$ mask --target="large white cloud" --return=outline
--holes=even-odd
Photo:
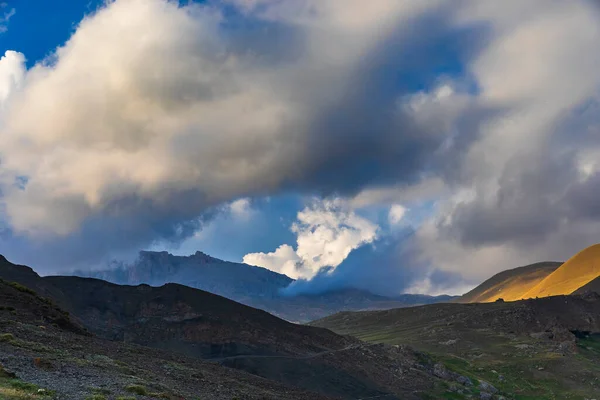
[[[331,199],[323,201],[314,200],[312,204],[298,213],[297,220],[291,227],[292,231],[297,235],[296,248],[286,244],[282,245],[273,252],[269,253],[252,253],[244,256],[243,261],[248,264],[261,266],[287,275],[293,278],[309,279],[316,275],[323,267],[330,267],[334,269],[346,259],[351,251],[361,246],[372,242],[376,239],[379,228],[376,224],[358,215],[341,199]]]
[[[20,87],[23,81],[25,73],[25,58],[23,54],[8,50],[0,59],[0,110],[4,109],[4,104],[8,101],[10,96]]]

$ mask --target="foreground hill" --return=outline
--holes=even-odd
[[[122,286],[91,278],[67,277],[40,277],[28,267],[14,265],[2,258],[0,262],[0,298],[3,302],[0,311],[0,363],[6,372],[6,390],[11,389],[10,373],[21,379],[56,391],[55,398],[81,400],[98,394],[94,399],[114,399],[125,392],[139,393],[135,398],[200,399],[300,399],[345,398],[418,399],[452,377],[439,377],[434,374],[434,362],[425,355],[408,348],[365,344],[352,337],[338,335],[326,329],[289,323],[265,312],[210,293],[176,284],[153,287],[147,285]],[[0,388],[4,381],[0,375]]]
[[[5,281],[0,282],[0,399],[12,400],[31,399],[101,400],[112,399],[213,399],[217,400],[246,399],[292,399],[297,400],[326,399],[325,396],[296,389],[237,370],[228,368],[179,353],[144,347],[121,341],[109,341],[91,334],[79,324],[71,319],[68,313],[26,287]]]
[[[581,251],[571,258],[560,267],[524,294],[523,298],[532,298],[574,293],[575,292],[595,279],[600,276],[600,244],[596,244]]]
[[[587,399],[600,397],[600,295],[592,293],[585,296],[559,296],[511,302],[499,302],[480,304],[438,304],[402,309],[366,312],[343,312],[312,323],[311,325],[328,328],[340,334],[349,334],[372,343],[409,344],[440,361],[448,371],[439,366],[438,375],[443,376],[449,372],[469,377],[473,382],[480,382],[481,398],[491,399],[500,397],[518,399]],[[474,398],[474,392],[461,386],[441,384],[431,399],[459,399]]]
[[[240,263],[227,262],[198,252],[190,256],[175,256],[164,251],[160,252],[142,251],[136,261],[130,264],[113,265],[110,269],[99,271],[75,271],[76,276],[97,278],[121,285],[133,285],[146,284],[154,286],[161,286],[168,283],[176,283],[214,293],[244,304],[264,310],[286,320],[296,322],[306,322],[342,311],[353,310],[370,310],[387,309],[446,301],[450,300],[451,296],[402,295],[394,298],[376,295],[367,291],[349,288],[317,294],[304,294],[293,296],[282,295],[282,290],[289,286],[294,280],[286,276],[263,268]]]
[[[541,262],[538,263],[504,271],[500,272],[484,282],[469,292],[455,300],[455,302],[465,303],[480,302],[491,302],[501,298],[507,301],[513,301],[522,299],[524,294],[561,266],[562,262]]]

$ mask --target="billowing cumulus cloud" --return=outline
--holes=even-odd
[[[297,236],[295,249],[287,244],[283,244],[273,252],[267,253],[252,253],[244,256],[243,261],[248,264],[261,266],[287,275],[293,278],[300,278],[309,279],[316,275],[322,268],[327,267],[330,272],[343,262],[353,250],[366,244],[371,243],[376,239],[379,227],[369,220],[358,215],[352,210],[340,199],[331,199],[323,201],[314,200],[311,205],[298,213],[296,222],[292,225],[291,230]]]
[[[9,99],[10,95],[20,87],[23,81],[25,73],[25,58],[23,54],[8,50],[0,59],[0,110],[4,109],[4,105]]]
[[[439,1],[355,0],[230,0],[192,4],[163,0],[114,0],[80,22],[71,39],[47,59],[24,71],[24,56],[12,51],[0,60],[0,139],[1,243],[22,261],[44,266],[92,263],[157,244],[176,244],[195,235],[229,204],[231,213],[246,214],[249,199],[294,193],[325,198],[343,198],[347,211],[315,207],[300,212],[296,228],[297,242],[252,255],[254,262],[301,277],[316,276],[314,283],[336,277],[336,282],[378,282],[355,271],[367,262],[389,263],[384,275],[402,280],[400,287],[444,288],[443,279],[457,287],[501,269],[543,259],[564,258],[598,238],[599,137],[598,102],[600,90],[600,12],[595,2],[551,0],[504,1],[482,0]],[[356,227],[342,235],[338,227],[349,226],[353,208],[402,205],[419,218],[403,215],[397,206],[387,222],[414,223],[411,236],[380,238],[394,255],[386,255],[372,228]],[[337,265],[333,274],[317,275],[320,267]],[[360,262],[351,264],[352,253],[361,250]]]

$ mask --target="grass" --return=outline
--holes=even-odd
[[[13,346],[22,348],[38,352],[52,352],[53,350],[47,346],[37,342],[32,342],[23,340],[16,338],[13,334],[9,333],[0,334],[0,342],[8,343]]]
[[[15,338],[13,334],[9,333],[3,333],[5,334],[0,334],[0,342],[11,342],[15,340]]]
[[[39,386],[16,379],[13,374],[7,373],[1,365],[0,367],[0,399],[7,400],[23,400],[28,399],[32,400],[39,399],[50,399],[54,397],[55,393],[54,391],[44,390],[43,393],[37,392],[40,390]]]
[[[579,353],[563,355],[555,351],[554,344],[548,345],[525,336],[513,337],[498,334],[488,330],[457,330],[451,334],[460,339],[456,346],[445,346],[441,344],[449,337],[431,335],[425,339],[419,333],[424,330],[431,331],[438,328],[436,320],[424,322],[417,326],[395,325],[371,320],[369,324],[350,326],[347,321],[336,321],[339,332],[350,334],[372,343],[408,344],[427,354],[431,362],[441,362],[450,370],[467,377],[474,383],[472,387],[458,387],[464,393],[459,393],[449,385],[439,384],[430,392],[424,395],[426,399],[462,399],[474,395],[478,399],[479,383],[484,380],[496,387],[505,397],[517,400],[567,399],[580,400],[587,398],[597,398],[598,388],[588,383],[600,380],[600,336],[591,336],[578,341]],[[527,344],[531,346],[527,351],[515,347],[520,344]],[[441,330],[447,332],[447,327]]]
[[[135,394],[144,396],[148,395],[148,391],[147,390],[144,386],[138,385],[130,385],[125,388],[125,391]]]
[[[8,285],[21,292],[29,294],[36,296],[38,296],[36,292],[33,290],[27,287],[16,282],[7,282]]]

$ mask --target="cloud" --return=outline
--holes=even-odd
[[[0,110],[2,110],[12,94],[21,86],[25,75],[25,58],[23,54],[8,50],[0,59]]]
[[[272,253],[252,253],[244,256],[243,261],[248,264],[261,266],[287,275],[293,278],[302,278],[309,279],[316,275],[322,268],[327,267],[331,272],[348,257],[351,251],[366,244],[374,241],[377,237],[379,227],[370,221],[358,215],[347,206],[342,199],[331,199],[323,201],[314,200],[312,204],[298,213],[296,222],[292,225],[291,230],[297,235],[296,242],[296,249],[286,244],[280,246]]]
[[[334,270],[322,270],[310,280],[300,279],[292,283],[283,293],[289,295],[295,295],[305,293],[320,293],[343,288],[354,288],[366,290],[376,294],[388,296],[394,296],[405,293],[454,294],[460,293],[465,287],[464,277],[459,273],[451,271],[444,271],[419,262],[415,256],[412,241],[414,231],[410,228],[404,228],[355,250]]]
[[[388,218],[390,225],[397,225],[403,218],[406,212],[407,211],[405,207],[399,204],[395,204],[391,206],[388,214]]]
[[[5,32],[9,29],[8,28],[7,26],[10,20],[16,13],[16,9],[14,8],[8,8],[8,4],[3,2],[4,3],[0,3],[0,13],[3,15],[0,15],[0,34]]]
[[[401,235],[402,260],[372,253],[376,260],[390,262],[390,278],[418,264],[420,273],[407,273],[405,288],[429,278],[431,291],[441,287],[441,276],[459,286],[456,275],[469,282],[502,269],[541,259],[566,257],[597,237],[600,141],[598,116],[600,19],[598,7],[586,0],[455,1],[335,0],[233,0],[184,5],[164,0],[116,0],[83,19],[68,42],[24,73],[22,56],[5,56],[0,63],[0,93],[4,102],[0,114],[0,211],[3,221],[0,243],[20,261],[39,265],[84,264],[158,244],[180,244],[224,213],[248,211],[246,200],[289,194],[346,199],[348,210],[309,208],[296,225],[296,248],[270,246],[259,260],[290,260],[299,276],[313,276],[323,265],[339,263],[334,273],[349,283],[366,276],[345,265],[349,250],[371,240],[372,228],[352,226],[352,208],[400,205],[424,214],[415,219],[405,215],[403,225],[413,224],[410,240]]]
[[[279,273],[284,274],[295,279],[299,276],[300,272],[302,259],[301,259],[292,246],[285,244],[278,247],[275,251],[267,253],[252,253],[248,254],[243,257],[243,262],[250,265],[260,266]]]
[[[564,260],[579,250],[597,241],[598,207],[590,199],[598,195],[598,165],[591,160],[600,155],[597,134],[600,124],[597,112],[600,89],[600,72],[593,66],[600,61],[600,57],[594,49],[600,34],[598,9],[590,3],[525,2],[533,8],[512,4],[503,10],[490,4],[467,11],[463,17],[492,19],[496,33],[494,39],[469,66],[480,88],[478,103],[505,105],[505,113],[491,118],[482,126],[479,139],[472,143],[461,163],[451,195],[438,201],[436,214],[419,231],[417,244],[428,263],[467,277],[483,279],[500,270],[543,260]]]
[[[258,10],[251,8],[244,14],[223,14],[217,4],[181,6],[164,0],[117,0],[82,20],[70,40],[49,58],[27,71],[22,87],[11,96],[10,107],[1,116],[0,154],[2,158],[2,202],[11,236],[31,239],[49,251],[60,248],[61,264],[69,259],[67,249],[76,244],[70,259],[105,257],[107,251],[119,252],[144,247],[159,240],[177,242],[193,235],[213,208],[232,199],[283,193],[294,190],[306,193],[354,193],[372,184],[417,180],[430,155],[444,140],[442,133],[421,128],[402,106],[403,88],[390,89],[388,78],[400,70],[421,70],[426,66],[411,55],[433,54],[440,38],[455,40],[444,25],[448,18],[435,1],[429,7],[381,1],[351,12],[344,2],[264,2]],[[419,30],[430,32],[415,46],[410,43]],[[264,35],[251,26],[258,23],[277,35]],[[297,17],[287,11],[289,7],[303,12]],[[432,20],[440,21],[433,33],[429,27]],[[242,19],[241,29],[229,26]]]

